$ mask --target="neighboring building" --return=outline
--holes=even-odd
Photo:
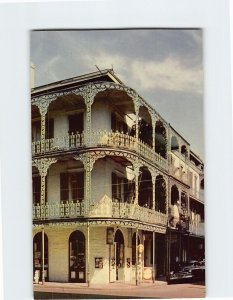
[[[33,271],[39,270],[41,280],[69,282],[106,283],[118,280],[127,281],[141,281],[168,274],[176,263],[190,259],[204,257],[204,204],[202,194],[204,186],[203,177],[203,162],[190,150],[190,146],[137,92],[123,84],[111,70],[104,70],[42,86],[32,89],[32,165],[33,201]]]

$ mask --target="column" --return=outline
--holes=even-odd
[[[92,116],[91,108],[94,101],[94,99],[97,93],[97,90],[93,89],[91,85],[90,85],[86,87],[86,91],[84,92],[83,97],[85,102],[86,108],[86,119],[85,138],[85,144],[88,146],[92,145],[91,144],[91,135],[92,131],[91,120],[91,114]]]
[[[155,152],[155,131],[156,123],[157,119],[153,112],[150,112],[152,123],[152,139],[153,143],[152,147],[153,145],[153,149]]]
[[[45,276],[44,263],[45,265],[44,260],[45,262],[44,257],[44,226],[42,226],[42,285],[44,285],[45,281]]]
[[[136,149],[138,149],[139,132],[139,110],[141,105],[139,96],[136,93],[133,98],[134,105],[136,118],[135,121],[135,128],[136,134],[135,132],[136,145]]]
[[[170,184],[168,178],[165,179],[166,185],[166,212],[168,215],[169,206],[171,202],[170,195],[171,195],[170,190]]]
[[[135,183],[135,197],[134,204],[138,205],[139,188],[139,184],[138,180],[139,174],[139,165],[135,164],[137,165],[134,165],[134,169]]]
[[[44,219],[45,217],[45,207],[44,209],[45,203],[45,198],[46,184],[46,180],[47,172],[51,164],[57,162],[57,159],[53,158],[44,158],[40,159],[37,159],[33,160],[32,165],[37,167],[39,171],[41,178],[41,194],[40,198],[41,214],[41,219]]]
[[[87,222],[87,283],[89,288],[90,284],[90,247],[89,243],[90,239],[90,229],[89,222]]]
[[[153,174],[152,177],[152,209],[155,210],[156,195],[155,193],[156,183],[156,174]]]
[[[55,100],[57,98],[54,96],[49,99],[45,99],[41,98],[41,99],[39,98],[37,102],[35,104],[39,109],[41,116],[41,152],[43,153],[45,150],[45,141],[46,123],[46,116],[48,109],[49,106],[51,102]]]
[[[169,127],[170,126],[166,124],[165,126],[166,134],[166,140],[167,138],[166,145],[166,157],[168,157],[168,153],[171,149],[170,133]]]
[[[135,126],[135,131],[136,129],[135,137],[137,142],[138,142],[139,136],[139,106],[136,106],[135,108],[136,118],[135,123],[136,121]]]
[[[155,233],[153,230],[152,237],[152,244],[153,242],[152,247],[152,279],[154,284],[155,280]]]
[[[138,285],[138,227],[136,230],[136,245],[135,249],[136,253],[136,261],[135,268],[136,266],[135,271],[136,285]]]

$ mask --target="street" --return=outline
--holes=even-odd
[[[49,282],[44,285],[34,285],[34,295],[35,299],[117,299],[134,298],[132,299],[141,298],[153,298],[157,299],[176,298],[205,298],[205,286],[203,282],[191,283],[187,283],[167,285],[165,282],[158,282],[153,283],[141,283],[138,287],[134,284],[112,283],[104,285],[93,285],[89,287],[81,284],[59,283],[53,283]]]

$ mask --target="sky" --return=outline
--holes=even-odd
[[[134,89],[168,122],[190,143],[192,150],[204,160],[203,97],[203,42],[201,30],[147,29],[129,30],[100,30],[46,31],[31,31],[31,61],[35,67],[35,86],[38,86],[60,80],[88,73],[97,71],[96,65],[101,69],[113,68],[116,75],[122,80],[124,84]]]

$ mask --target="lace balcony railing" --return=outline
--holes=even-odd
[[[205,232],[204,227],[205,227],[205,223],[203,222],[190,222],[189,225],[189,232],[196,235],[203,236],[204,236]]]
[[[198,191],[193,189],[190,189],[190,194],[191,198],[192,196],[202,202],[204,202],[204,191],[203,189]]]
[[[165,226],[166,226],[167,222],[167,218],[166,214],[161,213],[154,210],[143,207],[137,205],[126,203],[113,203],[112,206],[113,217],[116,218],[120,218],[135,219],[146,223],[155,224],[159,224]]]
[[[187,173],[183,172],[182,169],[179,168],[175,166],[171,165],[169,168],[169,173],[176,178],[181,181],[185,183],[186,184],[188,184],[188,177]]]
[[[70,202],[66,201],[68,202],[63,203],[49,204],[42,205],[38,204],[37,205],[33,205],[33,219],[36,220],[40,220],[41,218],[46,219],[53,219],[68,218],[72,218],[83,217],[84,215],[84,202],[73,203],[72,201]]]
[[[79,148],[84,146],[84,133],[78,134],[80,133],[74,134],[73,133],[70,135],[59,137],[48,139],[45,140],[44,149],[42,149],[42,145],[41,141],[32,142],[32,155],[38,155],[36,154],[46,153],[58,150],[67,150],[72,149]]]
[[[47,219],[51,220],[53,219],[76,218],[82,217],[101,218],[111,218],[128,219],[135,220],[151,224],[155,224],[163,226],[166,226],[167,222],[167,215],[156,211],[133,204],[126,203],[114,202],[110,199],[105,200],[94,204],[90,205],[87,216],[84,213],[84,202],[79,203],[67,202],[63,204],[45,204],[43,207],[38,204],[33,206],[33,220]]]
[[[143,157],[157,164],[166,170],[168,165],[167,160],[162,157],[158,154],[149,146],[140,140],[138,140],[134,137],[127,134],[122,133],[118,132],[99,131],[97,132],[92,132],[88,147],[109,147],[119,149],[123,149],[136,152]],[[43,153],[51,152],[61,150],[70,150],[85,147],[85,132],[80,134],[74,134],[68,135],[64,137],[59,137],[45,140],[44,151],[40,141],[32,143],[32,155],[37,155]]]

